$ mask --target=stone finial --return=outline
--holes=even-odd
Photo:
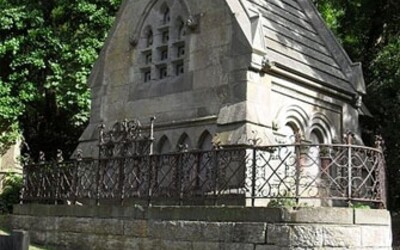
[[[357,95],[355,98],[355,105],[357,108],[361,108],[362,106],[363,100],[362,102],[362,97],[361,95]]]
[[[191,30],[193,30],[197,29],[198,25],[198,17],[194,16],[189,16],[186,21],[186,23],[187,27]]]
[[[219,134],[217,133],[215,133],[212,139],[212,142],[213,148],[218,149],[220,149],[222,144],[222,141]]]
[[[263,69],[268,70],[275,66],[275,63],[272,61],[266,56],[264,56],[262,61],[261,65]]]
[[[178,147],[178,151],[181,152],[188,152],[188,148],[189,148],[188,144],[179,144]]]
[[[253,138],[247,140],[251,143],[252,146],[256,146],[261,144],[262,143],[262,139],[259,137],[258,136],[258,131],[256,131],[252,130]]]

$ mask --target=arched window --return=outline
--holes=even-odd
[[[153,45],[154,38],[153,33],[153,32],[150,28],[147,32],[146,37],[146,47],[149,47]]]
[[[298,130],[297,126],[295,124],[291,123],[286,123],[285,126],[284,126],[280,129],[280,133],[284,136],[284,143],[289,144],[294,144],[296,141],[296,133]]]
[[[171,145],[168,138],[165,136],[163,136],[159,141],[159,143],[157,149],[158,153],[163,154],[165,154],[171,152]]]
[[[175,77],[180,77],[180,81],[184,79],[180,76],[186,72],[187,57],[186,26],[184,17],[188,15],[183,6],[176,2],[172,5],[168,6],[166,2],[159,2],[153,8],[148,15],[143,25],[144,29],[142,37],[143,41],[139,43],[141,47],[140,69],[143,75],[142,82],[152,82],[166,79],[171,80]]]
[[[323,144],[325,142],[324,139],[322,132],[318,129],[313,129],[311,133],[310,134],[310,140],[312,144]]]
[[[211,150],[213,147],[212,141],[212,137],[210,133],[207,131],[205,131],[201,136],[199,142],[199,149],[204,150]]]
[[[179,18],[177,22],[178,38],[180,40],[182,40],[186,34],[186,29],[185,24],[181,18]]]
[[[192,148],[192,144],[190,140],[190,139],[186,133],[182,134],[178,142],[177,147],[178,151],[187,151],[187,150]]]
[[[169,23],[170,21],[170,9],[167,7],[166,6],[163,12],[163,18],[162,22],[164,25]]]

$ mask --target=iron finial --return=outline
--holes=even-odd
[[[383,149],[384,141],[382,136],[380,135],[376,135],[375,138],[375,148],[382,150]]]
[[[45,161],[45,153],[43,151],[39,151],[39,163],[44,163]]]
[[[83,156],[83,152],[82,149],[78,148],[77,150],[76,157],[77,161],[82,161]]]
[[[57,153],[56,158],[58,163],[60,163],[64,161],[63,154],[62,150],[58,149],[57,148]]]
[[[353,132],[349,131],[343,136],[343,137],[345,144],[351,145],[355,136],[355,134]]]
[[[106,127],[104,123],[101,123],[98,128],[99,128],[99,142],[101,146],[104,142],[104,137],[105,129]]]

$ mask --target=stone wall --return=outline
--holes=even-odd
[[[32,241],[40,245],[54,246],[58,249],[180,249],[184,250],[229,249],[247,250],[286,249],[391,249],[391,243],[390,214],[384,210],[371,210],[332,208],[316,208],[293,210],[274,208],[203,207],[153,207],[149,208],[108,206],[92,207],[37,205],[23,205],[14,207],[14,214],[12,218],[12,225],[14,229],[28,230]]]

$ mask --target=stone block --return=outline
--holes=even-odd
[[[377,225],[386,225],[390,226],[391,224],[391,220],[390,213],[386,210],[365,209],[354,209],[354,223],[356,224]]]
[[[193,242],[192,245],[192,250],[254,250],[254,245],[252,244],[238,243],[225,243],[207,242]]]
[[[208,222],[205,226],[202,232],[203,241],[228,242],[232,242],[233,240],[233,233],[235,225],[235,223],[225,222]]]
[[[180,241],[164,240],[160,240],[158,246],[155,248],[152,249],[167,250],[187,250],[192,248],[192,243],[189,241]]]
[[[195,250],[220,250],[220,243],[216,242],[193,242],[192,245],[192,249]]]
[[[182,241],[198,241],[221,242],[232,242],[232,238],[234,225],[233,223],[227,223],[211,222],[207,223],[203,222],[183,221],[149,221],[148,226],[148,237],[155,239],[171,240]]]
[[[124,231],[123,222],[122,220],[114,219],[106,219],[84,218],[60,217],[59,220],[59,226],[62,231],[67,232],[86,233],[108,235],[122,235]]]
[[[297,211],[293,211],[291,214],[291,218],[292,222],[303,223],[315,223],[322,224],[326,223],[333,224],[353,224],[353,210],[348,208],[303,208]]]
[[[283,247],[272,245],[256,245],[255,248],[255,250],[282,250],[291,249],[288,247]]]
[[[365,247],[390,247],[392,244],[392,239],[391,228],[388,226],[363,226],[361,227],[362,239],[362,246]]]
[[[290,237],[290,226],[283,224],[268,224],[267,229],[267,244],[275,245],[280,246],[287,246],[289,245]]]
[[[327,225],[322,227],[323,228],[322,233],[323,231],[323,246],[326,247],[357,247],[361,246],[361,234],[360,229],[359,227],[349,226],[331,226]]]
[[[127,236],[131,236],[141,238],[148,237],[148,222],[145,220],[125,220],[123,224],[124,229],[123,230],[123,234]]]
[[[233,241],[236,242],[248,243],[261,244],[266,243],[266,236],[267,224],[265,223],[235,223],[233,230]]]
[[[310,225],[298,226],[297,225],[291,227],[290,235],[289,246],[312,247],[322,247],[324,242],[324,228],[319,226]]]

